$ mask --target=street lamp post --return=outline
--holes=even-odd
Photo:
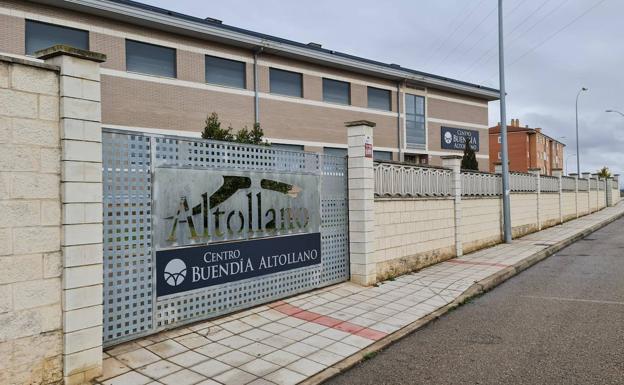
[[[510,209],[509,167],[508,157],[507,136],[506,101],[504,65],[503,18],[503,0],[498,0],[498,24],[499,62],[500,114],[501,127],[500,131],[501,139],[502,182],[503,202],[503,217],[504,243],[512,243],[512,235]]]
[[[576,152],[577,158],[576,156],[577,162],[577,175],[581,175],[580,170],[580,157],[579,138],[578,117],[578,102],[581,92],[588,91],[587,87],[582,87],[577,94],[576,99],[576,146],[577,154]]]

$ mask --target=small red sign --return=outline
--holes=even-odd
[[[372,144],[366,143],[365,146],[365,157],[370,158],[374,157],[373,156],[373,148]]]

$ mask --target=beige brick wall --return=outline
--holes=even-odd
[[[0,289],[0,384],[51,384],[62,379],[61,281],[60,148],[58,115],[59,105],[59,86],[58,73],[51,66],[19,64],[17,60],[0,57]]]
[[[382,279],[400,274],[430,265],[455,256],[454,241],[454,222],[453,199],[377,199],[375,203],[375,259],[377,263],[377,279]]]
[[[563,192],[563,205],[562,203],[563,211],[563,220],[565,221],[576,218],[576,193],[572,192]]]
[[[589,213],[588,210],[588,203],[589,205],[588,195],[587,191],[580,191],[577,197],[579,215],[585,215]]]
[[[597,211],[598,209],[598,199],[599,191],[595,190],[592,190],[590,193],[589,203],[591,211],[592,212]]]
[[[555,193],[540,193],[540,219],[542,228],[549,227],[558,224],[560,220],[559,211],[559,194]]]
[[[493,245],[500,242],[502,238],[501,217],[502,219],[502,200],[498,197],[482,197],[474,198],[462,197],[462,210],[461,235],[464,254],[469,252]]]
[[[538,227],[537,224],[537,209],[536,205],[537,201],[537,195],[533,193],[515,193],[510,195],[510,199],[512,224],[512,233],[514,238],[536,231]]]

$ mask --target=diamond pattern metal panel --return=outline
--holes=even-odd
[[[207,319],[309,290],[347,280],[349,276],[346,158],[312,153],[296,152],[262,146],[255,146],[205,141],[190,138],[144,135],[108,130],[104,132],[105,246],[105,343],[109,344],[202,319]],[[220,168],[225,169],[307,173],[319,175],[321,182],[321,239],[322,261],[321,265],[244,280],[207,288],[176,297],[156,299],[154,292],[151,234],[151,171],[158,166],[202,169]]]

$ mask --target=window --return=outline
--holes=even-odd
[[[406,94],[406,145],[410,148],[424,148],[426,144],[425,115],[425,99],[421,96]]]
[[[176,78],[176,49],[144,43],[130,40],[126,40],[126,67],[127,71],[159,76]]]
[[[498,154],[498,158],[500,161],[501,157],[501,152],[496,153]]]
[[[498,135],[498,143],[501,144],[502,143],[502,139],[500,135]]]
[[[240,88],[245,88],[246,76],[246,64],[243,62],[210,56],[205,56],[205,81],[208,83],[233,87]]]
[[[381,89],[373,87],[368,87],[367,91],[368,101],[368,107],[371,108],[384,110],[391,111],[391,93],[389,90]]]
[[[302,74],[294,72],[270,68],[270,92],[272,93],[297,97],[303,97],[303,93]]]
[[[85,50],[89,50],[89,35],[87,31],[56,25],[26,20],[25,39],[25,50],[27,55],[34,55],[35,52],[58,44],[62,44]]]
[[[346,105],[350,105],[350,83],[346,82],[323,78],[323,101],[333,103],[343,104]]]
[[[392,159],[392,152],[386,151],[373,151],[373,156],[374,160],[381,161],[391,161]]]
[[[286,144],[273,143],[272,142],[271,147],[277,149],[291,151],[304,151],[304,145]]]
[[[346,148],[345,148],[344,148],[324,147],[323,152],[328,155],[342,157],[346,157],[348,152]]]

